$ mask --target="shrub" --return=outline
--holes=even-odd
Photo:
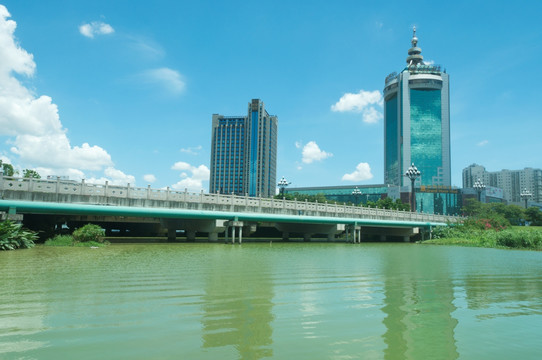
[[[104,238],[105,232],[100,226],[92,224],[88,224],[76,230],[72,234],[75,242],[85,242],[94,241],[100,243],[104,243]]]
[[[50,246],[73,246],[74,240],[73,236],[69,235],[57,235],[52,238],[45,241],[45,245]]]
[[[13,250],[19,248],[30,248],[34,246],[34,241],[38,239],[37,233],[23,228],[21,224],[17,224],[7,220],[0,223],[0,250]]]

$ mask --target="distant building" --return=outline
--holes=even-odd
[[[492,187],[502,189],[502,196],[507,202],[512,203],[523,204],[523,200],[520,193],[526,189],[532,195],[529,201],[536,203],[542,203],[542,169],[526,168],[522,170],[509,170],[505,169],[500,171],[492,172],[486,171],[485,167],[477,164],[472,164],[463,170],[462,176],[463,180],[463,188],[472,188],[475,181],[479,178],[486,187]]]
[[[415,186],[451,186],[450,143],[449,77],[439,66],[424,64],[421,49],[417,45],[416,28],[414,32],[407,58],[407,66],[400,74],[392,73],[386,77],[384,92],[384,139],[385,143],[384,156],[385,167],[384,180],[386,184],[397,186],[411,186],[410,180],[403,175],[413,162],[422,175],[417,180]]]
[[[285,189],[285,193],[297,196],[297,200],[303,201],[303,195],[324,195],[327,200],[331,203],[335,202],[361,204],[367,204],[368,201],[374,202],[389,197],[394,200],[399,199],[404,203],[408,204],[410,200],[410,189],[406,186],[400,187],[379,184],[375,185],[358,185],[336,186],[309,187],[289,188]],[[415,188],[416,210],[420,212],[432,214],[458,215],[462,206],[462,200],[461,191],[457,188],[446,186],[427,186],[423,185]],[[356,194],[354,192],[356,188],[360,191]]]
[[[254,98],[248,105],[248,112],[246,116],[225,116],[213,113],[212,120],[212,128],[210,193],[220,193],[268,197],[274,196],[276,189],[276,170],[278,117],[268,114],[262,101]]]

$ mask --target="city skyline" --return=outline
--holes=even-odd
[[[527,9],[469,3],[469,12],[426,1],[397,14],[398,1],[383,5],[359,4],[350,0],[336,4],[313,2],[310,7],[283,2],[213,4],[165,1],[160,6],[134,1],[80,3],[1,1],[0,14],[3,64],[0,69],[0,159],[22,169],[37,169],[42,176],[57,175],[157,187],[208,189],[211,134],[208,120],[213,113],[243,114],[246,99],[261,98],[279,116],[277,178],[286,177],[294,187],[384,183],[383,80],[390,71],[402,69],[415,24],[427,63],[444,64],[453,79],[450,88],[452,185],[461,187],[461,170],[473,163],[484,164],[488,171],[542,167],[538,155],[541,116],[537,104],[542,95],[535,69],[542,51],[542,28],[535,19],[542,5],[535,3]]]

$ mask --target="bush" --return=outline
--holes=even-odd
[[[73,246],[74,240],[73,236],[69,235],[57,235],[52,238],[45,241],[45,245],[50,246]]]
[[[88,224],[76,230],[72,233],[75,242],[87,242],[92,241],[100,243],[103,243],[104,241],[105,232],[100,226],[92,224]]]
[[[37,233],[23,228],[21,224],[17,224],[7,220],[0,223],[0,250],[13,250],[19,248],[30,248],[34,246],[34,241],[38,239]]]
[[[517,230],[513,231],[509,230],[507,231],[503,231],[497,234],[497,238],[496,241],[498,245],[513,248],[521,248],[540,249],[542,246],[542,233],[537,231],[533,232],[534,231]]]

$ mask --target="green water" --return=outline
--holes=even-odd
[[[0,253],[0,359],[404,359],[542,359],[542,252],[519,251],[406,244],[281,244],[249,243],[241,245],[207,244],[174,244],[114,245],[101,249],[44,247]]]

